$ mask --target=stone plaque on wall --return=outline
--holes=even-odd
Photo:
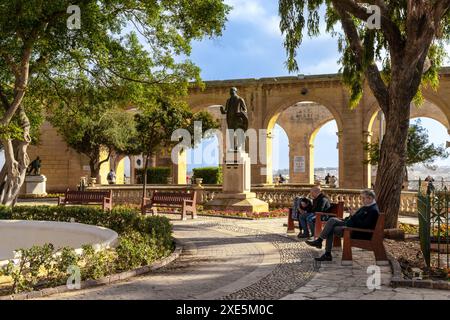
[[[305,156],[295,156],[294,159],[294,173],[305,173],[306,170],[305,165]]]

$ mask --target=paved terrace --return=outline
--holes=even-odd
[[[184,251],[180,258],[168,267],[151,274],[108,286],[73,292],[50,297],[46,299],[155,299],[159,300],[178,299],[194,300],[199,299],[285,299],[289,300],[324,299],[450,299],[450,292],[446,291],[410,288],[392,288],[388,286],[391,278],[391,267],[382,265],[382,290],[369,290],[366,285],[367,277],[366,268],[375,263],[372,253],[354,249],[354,263],[352,267],[340,265],[340,251],[333,252],[336,261],[315,266],[312,259],[322,252],[285,235],[284,219],[277,219],[256,221],[201,217],[195,221],[191,220],[183,222],[171,217],[174,225],[174,236],[184,245]]]

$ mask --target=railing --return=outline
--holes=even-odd
[[[427,182],[426,182],[422,180],[410,180],[408,183],[408,190],[414,191],[418,191],[420,187],[422,190],[426,189]],[[438,190],[442,190],[445,188],[450,189],[450,182],[449,180],[445,180],[442,178],[443,179],[438,179],[433,182],[434,187]]]
[[[419,190],[418,195],[419,203],[418,207],[419,227],[419,232],[421,248],[425,261],[428,267],[438,267],[436,268],[450,267],[450,238],[449,229],[450,199],[450,194],[445,186],[442,191]],[[437,259],[432,259],[432,251],[437,252]]]
[[[251,191],[255,193],[258,198],[268,203],[271,208],[283,208],[291,207],[296,196],[307,196],[310,191],[310,187],[293,187],[289,185],[281,185],[279,186],[253,186]],[[222,191],[221,185],[147,185],[147,197],[151,197],[152,191],[157,190],[168,192],[175,192],[188,189],[196,189],[198,196],[198,203],[203,204],[214,199],[216,195]],[[120,185],[107,185],[88,188],[91,189],[111,189],[113,193],[114,204],[140,204],[142,199],[142,185],[132,185],[128,186]],[[359,209],[362,205],[360,194],[361,190],[355,189],[330,189],[328,188],[323,190],[329,197],[332,202],[338,202],[343,201],[345,208]],[[400,214],[403,215],[417,216],[417,193],[413,192],[402,192]]]

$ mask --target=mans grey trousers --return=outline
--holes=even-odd
[[[334,235],[341,237],[343,236],[343,231],[345,226],[345,222],[343,220],[336,218],[330,218],[325,225],[325,226],[320,235],[320,239],[326,240],[326,252],[330,253],[332,249],[333,243]]]

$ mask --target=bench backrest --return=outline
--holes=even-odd
[[[68,202],[94,203],[102,203],[105,197],[106,198],[111,197],[111,191],[71,191],[67,190],[65,194],[65,201]]]
[[[185,199],[186,200],[195,200],[195,192],[189,193],[177,193],[159,192],[155,191],[152,196],[151,203],[154,204],[171,204],[182,205]]]
[[[329,210],[328,209],[328,213],[337,214],[335,215],[339,218],[343,218],[344,212],[344,202],[340,202],[336,203],[331,203],[331,206]]]
[[[372,238],[384,238],[385,217],[385,215],[384,213],[380,213],[378,217],[377,221]]]

